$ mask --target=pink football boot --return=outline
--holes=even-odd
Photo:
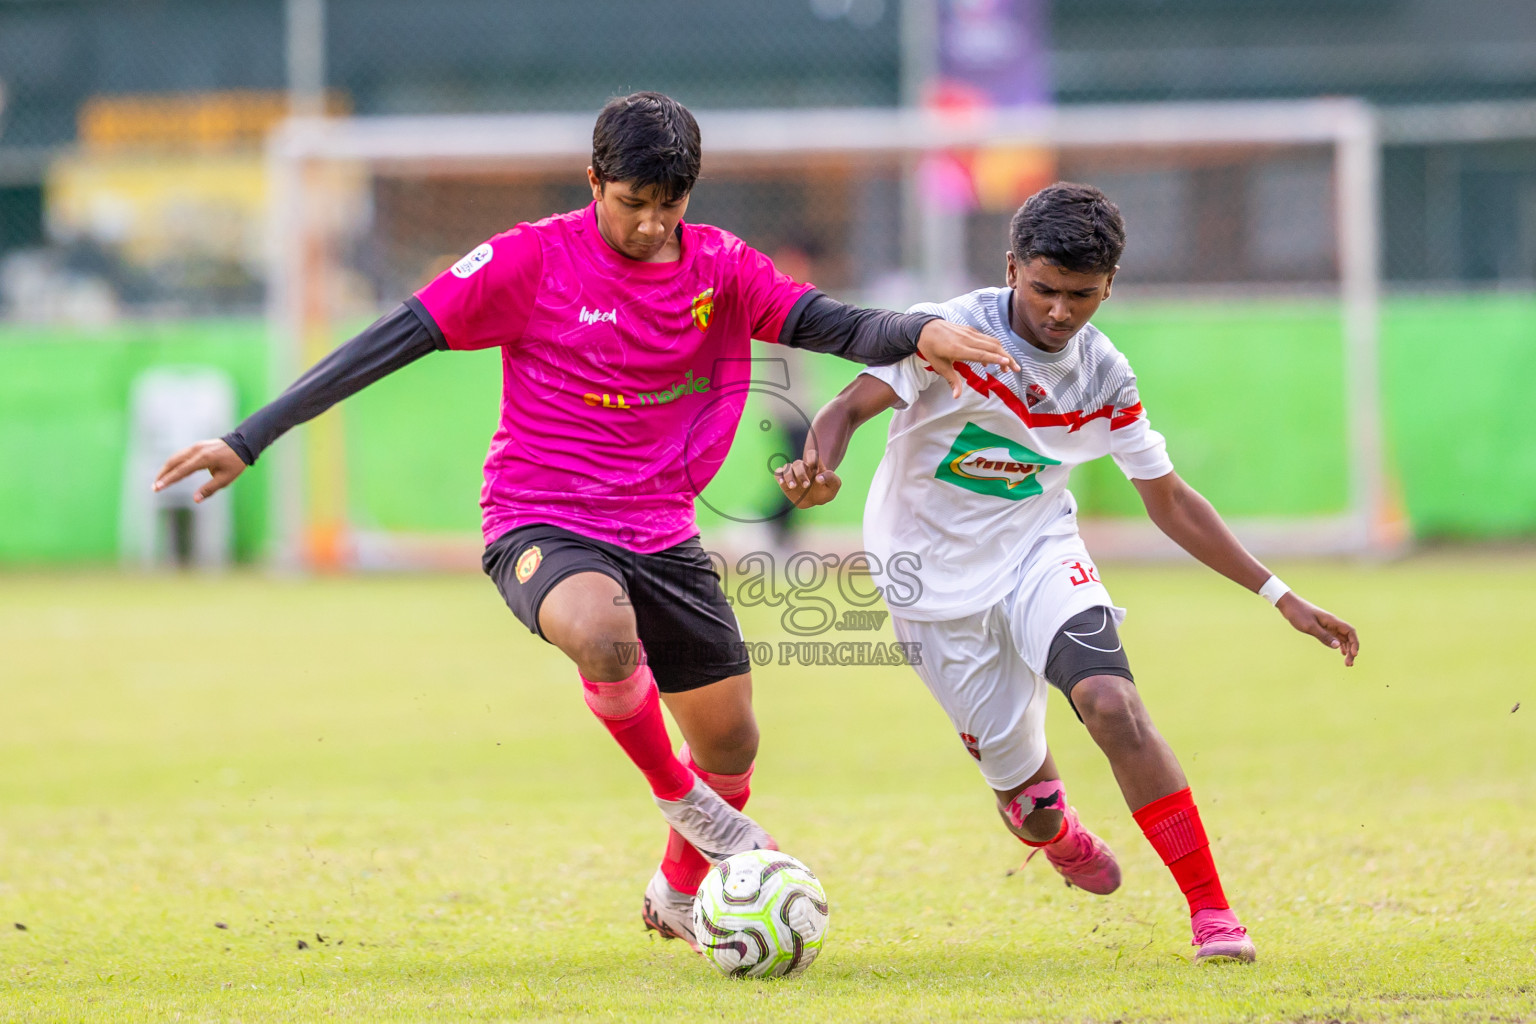
[[[1198,947],[1194,960],[1195,964],[1231,962],[1251,963],[1257,959],[1255,946],[1233,912],[1224,908],[1200,910],[1193,915],[1191,922],[1193,934],[1192,944]]]
[[[1064,814],[1064,830],[1060,839],[1042,848],[1049,862],[1068,884],[1097,895],[1109,895],[1121,885],[1121,871],[1112,850],[1100,839],[1083,827],[1074,808],[1068,807]]]

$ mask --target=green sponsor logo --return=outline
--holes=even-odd
[[[640,393],[638,397],[639,405],[654,405],[667,404],[685,395],[707,393],[710,389],[710,378],[703,376],[695,377],[690,369],[683,380],[666,390]]]
[[[1048,465],[1060,465],[1059,461],[1045,457],[1010,439],[993,433],[969,422],[964,427],[937,469],[936,477],[976,493],[1020,500],[1042,493],[1037,471]]]

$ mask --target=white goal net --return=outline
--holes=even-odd
[[[1130,239],[1112,297],[1095,319],[1138,370],[1144,400],[1181,473],[1214,501],[1254,550],[1275,553],[1371,552],[1393,547],[1401,538],[1382,454],[1377,359],[1379,141],[1370,108],[1352,101],[1082,107],[947,115],[902,109],[699,112],[705,162],[687,217],[728,229],[829,293],[854,302],[897,307],[1002,282],[1008,219],[1024,196],[1056,179],[1101,186],[1124,210]],[[273,388],[285,385],[296,373],[486,238],[515,224],[586,204],[591,116],[477,116],[290,120],[271,140]],[[488,357],[435,356],[370,389],[276,448],[275,555],[312,566],[473,564],[477,464],[495,423],[500,367]],[[767,370],[726,465],[699,502],[705,538],[727,549],[756,546],[781,509],[766,467],[794,435],[791,420],[810,415],[855,372],[834,359],[791,357]],[[1102,555],[1167,550],[1111,467],[1088,466],[1073,475],[1087,533]],[[798,528],[856,548],[859,498],[798,515]],[[860,496],[883,444],[878,430],[866,427],[846,462],[848,494]]]

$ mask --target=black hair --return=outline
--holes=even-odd
[[[598,116],[593,133],[592,166],[600,183],[623,182],[637,188],[658,188],[665,202],[674,202],[686,196],[694,186],[700,171],[700,130],[694,117],[682,104],[659,92],[639,92],[609,100]]]
[[[1023,262],[1040,257],[1076,273],[1109,273],[1116,267],[1125,247],[1125,227],[1119,208],[1099,189],[1090,185],[1058,182],[1034,194],[1017,211],[1010,224],[1010,243],[1016,260]]]

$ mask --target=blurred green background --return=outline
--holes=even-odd
[[[1097,320],[1135,366],[1152,423],[1167,436],[1176,467],[1225,513],[1237,516],[1336,513],[1345,503],[1343,417],[1351,383],[1343,378],[1339,317],[1324,304],[1273,300],[1261,303],[1112,302]],[[0,328],[0,538],[0,563],[110,562],[117,552],[129,382],[148,366],[193,364],[223,367],[236,380],[242,416],[268,399],[266,334],[260,321],[206,320],[82,330]],[[1526,294],[1393,298],[1384,305],[1381,347],[1388,455],[1414,535],[1419,538],[1510,538],[1536,531],[1536,432],[1521,411],[1524,383],[1536,378],[1536,298]],[[477,528],[480,465],[499,410],[500,353],[437,353],[370,388],[327,416],[342,417],[348,450],[347,496],[354,525],[416,533],[473,533]],[[778,493],[765,467],[782,442],[763,431],[750,401],[731,457],[704,497],[725,510],[772,510]],[[852,496],[806,515],[806,524],[858,528],[866,486],[883,447],[883,420],[858,434],[843,473]],[[263,464],[233,488],[238,556],[256,557],[268,537],[267,478]],[[1071,486],[1088,513],[1137,514],[1136,497],[1112,464],[1102,461],[1079,469]],[[808,359],[818,405],[850,380],[856,368],[830,357]],[[701,503],[701,524],[706,530],[723,520]]]

